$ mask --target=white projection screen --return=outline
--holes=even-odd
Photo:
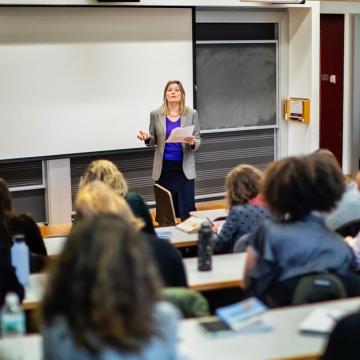
[[[186,101],[191,106],[193,102],[192,13],[190,8],[137,8],[109,7],[0,7],[0,113],[1,121],[0,144],[0,160],[61,155],[144,147],[136,137],[138,131],[148,129],[150,111],[161,105],[163,88],[168,79],[180,79],[186,88]]]

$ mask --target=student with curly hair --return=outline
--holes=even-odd
[[[302,276],[313,273],[330,272],[345,276],[351,272],[353,265],[353,259],[351,251],[342,238],[327,227],[323,219],[315,212],[326,212],[333,208],[344,192],[345,186],[344,177],[334,160],[316,154],[305,157],[291,157],[280,160],[269,166],[266,172],[262,189],[265,200],[269,207],[273,217],[272,221],[263,225],[250,239],[245,274],[245,281],[248,287],[259,297],[263,296],[270,288],[277,305],[287,305],[291,302],[292,292],[298,280]],[[288,288],[281,287],[286,282]]]
[[[262,224],[264,220],[270,217],[268,210],[263,206],[251,203],[258,195],[262,175],[260,171],[251,165],[242,164],[237,166],[229,172],[226,178],[226,197],[227,205],[229,209],[229,213],[223,226],[220,232],[216,237],[214,248],[215,253],[224,253],[232,251],[235,243],[241,236],[252,233]],[[215,225],[214,230],[218,230]]]
[[[126,200],[135,216],[143,219],[144,223],[142,231],[148,234],[155,235],[155,232],[151,216],[148,208],[144,200],[140,194],[133,192],[129,192],[127,183],[122,173],[115,164],[108,160],[93,160],[88,166],[80,181],[79,188],[95,180],[101,181],[109,186],[122,197]]]
[[[74,226],[47,283],[47,287],[43,302],[42,311],[44,323],[43,334],[44,360],[102,360],[115,359],[150,360],[155,359],[172,360],[177,358],[176,348],[178,311],[169,304],[162,301],[160,283],[148,248],[140,233],[137,233],[127,221],[114,215],[98,215],[90,221],[81,221]]]

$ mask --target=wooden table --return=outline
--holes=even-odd
[[[64,245],[67,238],[66,236],[51,236],[53,237],[48,237],[44,238],[44,242],[47,252],[47,253],[50,258],[58,256],[62,250]]]
[[[246,253],[238,253],[234,254],[216,255],[212,257],[213,265],[211,271],[198,271],[197,264],[197,258],[187,258],[183,260],[187,274],[189,287],[198,291],[211,290],[215,290],[234,287],[242,287],[243,285],[244,272],[246,257]]]
[[[169,226],[165,227],[161,227],[155,228],[155,230],[158,236],[162,238],[168,238],[172,244],[176,247],[187,247],[197,245],[198,239],[198,235],[197,233],[193,234],[189,234],[179,230],[174,226]]]
[[[188,258],[183,260],[187,274],[188,282],[190,288],[200,291],[209,290],[214,290],[235,287],[241,287],[243,284],[243,278],[246,255],[244,252],[239,254],[235,254],[219,255],[213,256],[213,270],[211,271],[201,272],[197,270],[197,258]],[[29,284],[25,289],[25,298],[23,302],[23,306],[25,310],[32,310],[38,307],[42,297],[47,277],[47,273],[35,274],[30,275],[30,280]]]
[[[166,227],[156,228],[156,232],[162,236],[159,237],[165,237],[176,247],[187,247],[196,245],[198,240],[198,234],[188,234],[177,229],[173,226]],[[66,240],[66,236],[49,236],[44,238],[44,243],[49,257],[53,258],[59,255],[64,245]]]
[[[39,226],[41,234],[42,234],[43,238],[47,237],[58,236],[67,236],[69,233],[71,229],[73,224],[71,223],[65,223],[67,224],[47,225],[41,225]]]
[[[212,222],[213,221],[217,218],[219,218],[226,217],[228,214],[228,210],[224,208],[220,209],[204,210],[197,211],[194,211],[190,212],[190,215],[200,218],[205,219],[209,218]]]
[[[31,274],[29,278],[29,284],[25,288],[25,297],[22,303],[24,310],[33,310],[38,308],[43,295],[46,283],[47,278],[47,274],[44,273],[40,274]]]
[[[270,326],[271,330],[267,332],[240,334],[235,333],[225,337],[212,337],[204,333],[199,326],[198,319],[182,320],[179,325],[179,349],[182,356],[190,360],[234,360],[238,359],[251,360],[285,359],[290,360],[311,360],[318,359],[322,352],[328,336],[301,334],[298,330],[300,323],[317,307],[344,309],[347,313],[357,311],[360,305],[360,298],[353,298],[328,302],[270,310],[260,316],[264,323]],[[42,360],[42,339],[40,335],[31,335],[18,339],[1,339],[0,344],[0,358],[8,359],[4,355],[19,350],[25,360]]]
[[[297,306],[271,310],[260,316],[266,325],[269,325],[273,329],[267,332],[240,334],[235,333],[225,337],[212,337],[204,333],[196,320],[187,320],[181,321],[180,328],[180,347],[181,353],[188,356],[193,360],[210,360],[214,359],[229,360],[241,359],[250,360],[280,359],[285,360],[308,360],[318,359],[322,352],[328,336],[301,334],[298,329],[300,324],[315,308],[322,307],[343,309],[349,312],[357,311],[360,305],[360,298],[354,298],[352,299],[340,300],[309,305]]]

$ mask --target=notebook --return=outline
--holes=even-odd
[[[306,333],[310,333],[327,334],[331,332],[339,320],[347,314],[344,310],[333,308],[320,308],[312,311],[301,323],[299,327],[300,332]]]

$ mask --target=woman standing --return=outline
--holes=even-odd
[[[200,129],[197,111],[185,106],[185,91],[181,82],[177,80],[170,80],[165,86],[163,98],[163,105],[158,109],[151,112],[150,117],[149,133],[140,131],[138,135],[139,139],[145,141],[146,146],[156,146],[154,159],[153,172],[152,176],[157,183],[170,191],[172,195],[176,216],[184,220],[189,216],[189,212],[195,210],[195,187],[194,180],[196,176],[195,167],[195,161],[194,152],[200,147]],[[194,125],[193,136],[185,137],[183,143],[165,143],[174,128],[186,127]]]

